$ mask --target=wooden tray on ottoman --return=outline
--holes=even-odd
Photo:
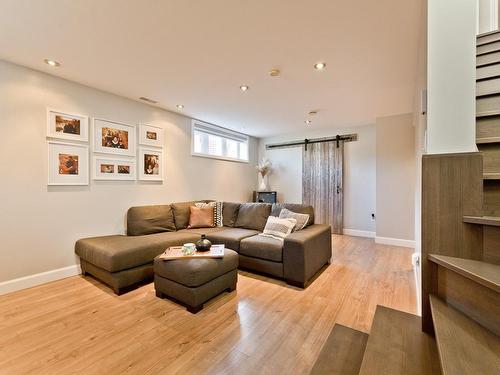
[[[163,260],[191,259],[218,258],[223,258],[225,246],[223,245],[212,245],[209,251],[201,252],[196,251],[191,255],[184,255],[182,252],[182,246],[176,246],[170,247],[162,254],[158,257]]]

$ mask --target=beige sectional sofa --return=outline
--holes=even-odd
[[[194,201],[152,206],[132,207],[127,212],[127,235],[116,235],[79,239],[75,245],[75,252],[80,257],[83,274],[90,274],[113,288],[117,295],[138,283],[153,278],[153,259],[168,247],[181,245],[187,242],[196,242],[204,233],[213,244],[222,244],[239,253],[239,267],[280,278],[285,279],[288,284],[304,288],[308,282],[325,264],[329,263],[332,255],[331,238],[331,229],[329,225],[314,224],[314,213],[311,206],[296,204],[237,203],[223,202],[223,227],[188,229],[190,206],[194,205]],[[269,215],[278,216],[283,207],[298,213],[306,213],[310,215],[307,227],[291,234],[282,241],[257,235],[263,230]]]

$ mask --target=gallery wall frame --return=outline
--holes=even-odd
[[[135,157],[136,155],[136,126],[124,123],[98,118],[93,118],[93,149],[94,153],[101,153]]]
[[[87,142],[89,141],[89,116],[82,114],[78,114],[67,111],[58,110],[53,108],[47,108],[47,137],[52,138],[66,140],[70,141]]]
[[[47,141],[48,153],[48,186],[61,185],[89,185],[89,149],[88,145],[79,144],[56,141]]]
[[[136,167],[136,159],[130,159],[94,155],[92,169],[92,180],[104,180],[127,181],[131,181],[136,180],[137,176]]]
[[[140,145],[152,147],[163,147],[164,143],[164,129],[156,126],[143,124],[139,124],[138,127],[139,131],[138,132],[138,144]]]
[[[139,147],[138,156],[138,179],[141,181],[157,181],[161,182],[164,180],[163,151],[164,150],[152,148],[146,147]]]

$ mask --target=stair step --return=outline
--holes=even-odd
[[[500,110],[500,95],[495,96],[479,97],[476,100],[476,117],[480,117],[486,115],[498,115]]]
[[[480,138],[476,138],[476,144],[484,144],[495,143],[499,143],[500,141],[500,136],[496,136],[498,137],[490,137]]]
[[[500,41],[496,41],[482,45],[477,46],[476,51],[476,55],[478,56],[499,51],[500,49]]]
[[[488,288],[500,293],[500,266],[480,261],[446,256],[434,254],[429,254],[428,259],[433,262],[453,271]]]
[[[500,30],[497,30],[485,33],[484,33],[477,35],[477,46],[492,42],[493,41],[500,40]]]
[[[492,374],[498,373],[500,366],[500,338],[478,324],[444,302],[437,297],[430,295],[430,302],[434,327],[442,372],[443,375]]]
[[[500,116],[500,110],[488,110],[486,111],[476,111],[476,118],[482,118],[496,116]]]
[[[493,52],[495,53],[490,53],[482,55],[476,57],[476,67],[484,67],[489,65],[496,64],[500,62],[500,52]]]
[[[434,338],[421,331],[421,318],[417,316],[378,305],[376,311],[359,374],[364,375],[372,374],[377,375],[383,374],[388,375],[398,374],[413,375],[440,374],[439,359]]]
[[[480,67],[476,69],[476,80],[482,80],[500,76],[500,63],[495,63],[497,64],[487,65],[489,66]]]
[[[363,356],[368,338],[368,334],[337,324],[335,324],[321,351],[320,355],[315,363],[310,375],[321,375],[325,374],[340,375],[358,375],[360,369]]]
[[[500,226],[500,217],[490,216],[464,216],[463,219],[464,222],[473,224],[477,224],[493,226]]]
[[[500,180],[500,173],[496,172],[491,172],[487,173],[483,173],[483,180]]]
[[[479,97],[499,94],[500,92],[500,78],[496,77],[495,78],[491,78],[486,80],[481,80],[477,82],[476,83],[476,97]]]

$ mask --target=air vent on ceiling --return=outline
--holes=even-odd
[[[140,97],[139,99],[146,102],[153,104],[157,104],[158,102],[154,100],[144,97]]]

